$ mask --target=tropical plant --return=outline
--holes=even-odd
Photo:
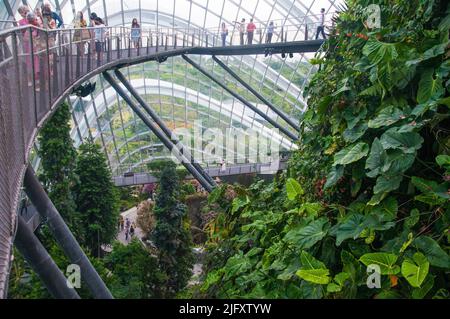
[[[222,188],[210,194],[221,204],[215,206],[216,216],[211,222],[206,275],[201,291],[208,297],[297,298],[449,298],[450,242],[450,133],[449,107],[450,63],[448,59],[450,8],[445,0],[399,1],[386,5],[385,1],[352,0],[347,2],[348,8],[339,14],[330,38],[325,44],[325,54],[315,57],[321,69],[314,75],[306,92],[309,108],[302,116],[299,150],[293,154],[287,172],[268,184],[258,182],[246,190],[236,189],[238,196],[231,202],[221,201]],[[372,2],[381,6],[382,26],[378,29],[370,29],[363,23],[366,19],[364,8]],[[380,270],[380,288],[369,289],[367,271],[373,268]]]
[[[112,248],[112,252],[105,258],[105,263],[111,271],[114,280],[110,286],[111,291],[115,298],[131,298],[136,299],[161,298],[164,285],[166,278],[163,272],[158,269],[158,262],[156,258],[138,239],[134,238],[131,242],[125,245],[115,242]]]
[[[185,287],[192,274],[193,261],[192,242],[189,228],[189,224],[186,219],[186,207],[178,200],[179,192],[179,183],[174,164],[170,162],[161,171],[159,182],[160,182],[156,198],[156,204],[154,208],[154,215],[156,219],[156,224],[152,234],[153,241],[158,250],[158,257],[160,268],[167,276],[168,280],[166,284],[165,297],[172,297]]]
[[[106,162],[106,158],[99,145],[95,144],[90,140],[86,140],[80,147],[75,171],[78,177],[78,182],[75,188],[75,197],[78,210],[81,216],[80,226],[83,235],[81,243],[89,248],[92,254],[97,257],[101,256],[100,247],[104,244],[111,244],[117,233],[118,217],[119,217],[117,192],[113,183],[110,171]]]
[[[72,231],[78,236],[77,228],[75,226],[79,220],[72,192],[76,179],[75,172],[76,156],[77,154],[70,136],[71,127],[69,122],[71,118],[71,114],[67,103],[62,103],[50,120],[44,126],[40,132],[38,139],[39,146],[38,153],[41,159],[41,171],[39,177],[43,184],[51,200]]]

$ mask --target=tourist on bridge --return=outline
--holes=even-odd
[[[256,26],[253,22],[253,19],[250,19],[250,23],[247,26],[247,32],[248,44],[251,45],[252,45],[254,33],[255,29],[256,31]]]
[[[267,26],[266,43],[270,44],[271,43],[275,28],[276,28],[273,21],[272,20],[269,24],[268,28]]]
[[[322,35],[323,39],[326,39],[326,36],[324,30],[325,14],[325,10],[323,7],[321,10],[319,26],[318,25],[315,39],[317,40],[320,34]]]
[[[90,31],[87,28],[87,23],[82,12],[80,11],[79,11],[76,16],[73,23],[75,29],[74,34],[73,42],[76,43],[78,49],[78,53],[79,55],[83,55],[85,51],[85,41],[89,40],[91,37]]]
[[[43,13],[45,11],[50,12],[50,14],[53,20],[55,20],[55,24],[57,22],[56,28],[61,28],[63,25],[63,21],[61,17],[55,12],[53,11],[50,3],[49,2],[45,2],[42,9]]]
[[[35,69],[34,70],[35,91],[40,91],[40,58],[38,54],[34,54],[33,61],[31,57],[31,52],[37,52],[41,50],[41,42],[40,33],[38,29],[32,28],[34,29],[27,29],[24,35],[24,52],[27,53],[26,62],[27,67],[30,72],[28,72],[28,86],[31,86],[33,81],[32,74],[31,70]],[[28,24],[36,27],[40,27],[37,17],[32,11],[28,11],[26,18]],[[32,40],[33,38],[32,45],[30,42],[30,31]]]
[[[43,22],[44,20],[41,8],[37,7],[36,7],[34,11],[39,27],[43,28]]]
[[[18,9],[18,12],[22,18],[18,22],[19,26],[24,26],[29,24],[27,17],[27,15],[30,11],[29,7],[25,5],[20,5]]]
[[[238,28],[240,36],[240,45],[244,45],[244,41],[245,27],[245,20],[244,18],[240,21],[242,22],[234,21],[234,23],[238,25]]]
[[[94,29],[95,49],[96,54],[97,52],[97,66],[98,64],[99,66],[103,56],[102,52],[104,51],[104,43],[106,34],[106,30],[105,25],[103,21],[100,17],[96,17],[94,21],[94,24],[96,28]]]
[[[228,35],[228,30],[225,23],[223,21],[221,28],[221,34],[222,42],[222,46],[226,46],[226,39]]]
[[[132,21],[131,32],[131,40],[133,43],[135,48],[139,48],[139,46],[141,35],[141,29],[140,24],[139,24],[137,19],[135,17]]]

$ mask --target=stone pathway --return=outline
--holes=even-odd
[[[134,236],[141,240],[143,240],[142,239],[144,235],[142,231],[137,225],[136,218],[137,220],[137,209],[138,208],[134,207],[120,214],[125,222],[127,217],[130,221],[130,224],[135,224],[136,226]],[[127,245],[131,240],[130,236],[128,236],[128,240],[125,239],[125,230],[118,232],[118,234],[117,239],[123,244]]]

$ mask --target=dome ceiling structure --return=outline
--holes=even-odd
[[[180,29],[211,34],[210,41],[219,41],[219,28],[224,21],[232,37],[237,31],[233,22],[253,18],[257,28],[255,38],[263,39],[269,22],[274,21],[278,31],[285,30],[289,35],[289,41],[305,40],[305,24],[309,29],[308,39],[312,39],[318,22],[320,9],[325,8],[328,18],[342,1],[320,0],[117,0],[51,0],[51,5],[61,14],[66,27],[70,27],[76,12],[83,11],[85,18],[93,12],[104,19],[108,26],[123,26],[129,29],[133,18],[139,19],[142,29],[142,36],[149,32]],[[152,61],[121,70],[141,95],[160,116],[171,129],[183,128],[205,130],[219,129],[224,132],[228,128],[254,129],[270,140],[280,143],[282,149],[288,150],[297,147],[290,140],[234,97],[204,76],[180,57],[173,57],[160,64]],[[101,144],[108,157],[108,161],[114,175],[130,170],[140,170],[151,159],[167,157],[171,155],[100,75],[90,80],[98,82],[96,92],[85,98],[70,97],[68,101],[72,110],[72,137],[77,147],[86,137],[92,137]],[[292,58],[278,55],[230,56],[219,58],[258,92],[296,121],[306,107],[303,91],[315,69],[308,61],[314,54],[297,54]],[[286,123],[221,68],[210,56],[191,56],[194,60],[276,121],[284,126],[289,127]],[[43,1],[7,1],[15,14],[19,5],[26,2],[33,9]],[[1,24],[5,29],[14,25],[5,21],[11,18],[3,7],[0,13],[3,17]],[[222,145],[217,146],[226,153],[232,151]],[[280,33],[276,31],[273,42],[279,41]],[[244,161],[248,159],[246,154],[237,154]],[[219,162],[209,157],[204,163]],[[34,155],[34,164],[38,166],[39,160]],[[186,145],[189,149],[194,145]]]

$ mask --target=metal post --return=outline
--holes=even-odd
[[[240,101],[247,106],[273,126],[278,129],[295,142],[298,138],[297,136],[271,118],[252,104],[250,103],[241,96],[230,89],[223,83],[218,79],[192,60],[183,54],[182,56],[184,60],[191,64],[191,65],[220,86],[234,97]]]
[[[83,251],[68,227],[53,204],[35,175],[33,168],[29,165],[26,171],[24,181],[25,191],[41,216],[47,219],[50,230],[60,246],[72,263],[80,266],[81,272],[81,276],[91,292],[94,298],[101,299],[112,299],[113,297],[103,281]]]
[[[146,102],[139,94],[120,71],[121,70],[116,69],[115,72],[116,76],[120,82],[124,85],[131,94],[138,102],[157,124],[165,134],[172,142],[175,146],[180,145],[180,150],[184,154],[187,152],[184,146],[172,133],[170,129],[166,126],[164,122],[159,116]],[[213,187],[217,186],[216,182],[212,179],[210,175],[193,159],[192,164],[200,173]]]
[[[21,216],[18,216],[18,227],[15,239],[15,244],[19,251],[32,268],[37,274],[53,297],[59,299],[81,299],[74,288],[70,288],[67,284],[67,280],[64,275],[52,259],[42,244],[34,234],[32,230],[28,226]]]
[[[127,94],[122,88],[112,77],[109,73],[103,71],[103,76],[116,91],[141,119],[147,126],[161,141],[168,149],[172,152],[175,146],[169,138],[153,123],[149,119]],[[208,192],[212,191],[214,187],[210,185],[206,179],[198,171],[184,155],[179,152],[175,151],[174,154],[191,174],[197,179]]]
[[[297,131],[300,131],[300,127],[287,115],[281,110],[280,110],[275,106],[271,103],[246,82],[243,80],[232,70],[220,60],[215,56],[213,56],[214,61],[216,62],[226,71],[240,83],[260,100],[265,104],[273,111],[277,114],[287,123],[293,128]]]

